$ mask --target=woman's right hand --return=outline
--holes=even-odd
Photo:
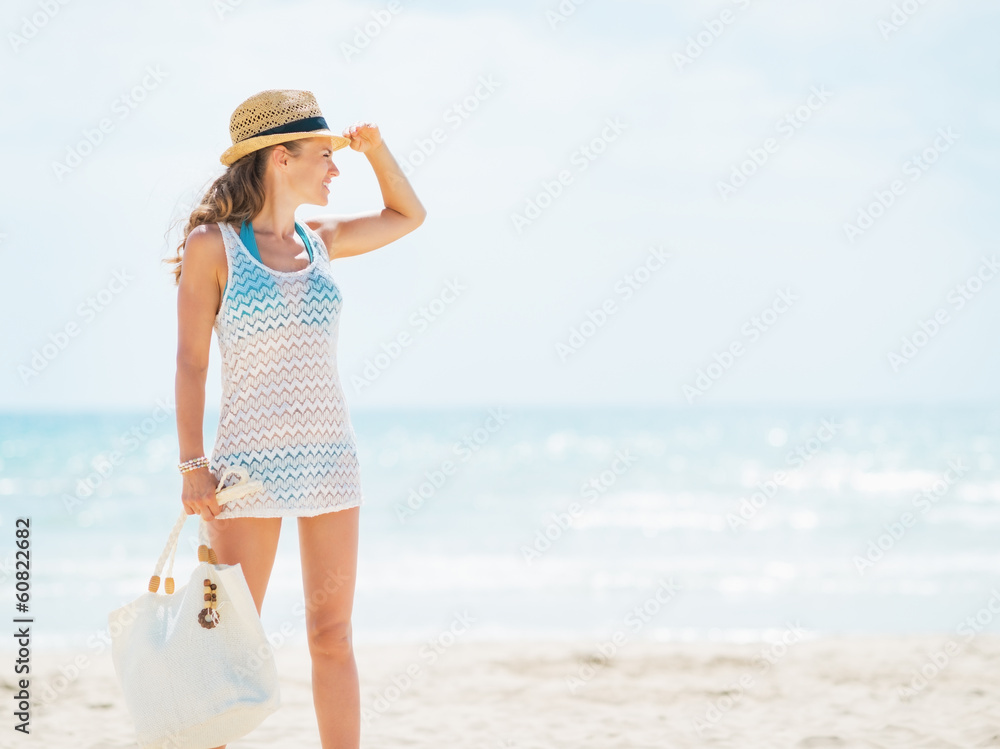
[[[214,520],[216,515],[220,513],[222,508],[217,502],[216,493],[218,482],[207,466],[202,466],[193,470],[182,473],[183,480],[182,495],[182,502],[187,515],[198,514],[205,520],[209,521]]]

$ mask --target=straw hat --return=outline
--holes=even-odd
[[[233,145],[222,154],[219,161],[228,166],[247,154],[274,144],[310,137],[329,136],[332,141],[333,151],[350,145],[350,140],[330,130],[313,94],[309,91],[272,89],[255,94],[240,104],[232,114],[230,124],[230,133]]]

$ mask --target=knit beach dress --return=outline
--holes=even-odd
[[[276,271],[261,262],[250,223],[244,222],[239,234],[229,223],[219,222],[228,262],[227,281],[214,325],[222,360],[222,394],[219,422],[209,469],[218,478],[227,467],[241,466],[264,488],[223,504],[217,518],[310,516],[360,506],[364,501],[354,432],[338,373],[337,352],[342,297],[331,273],[331,262],[321,236],[298,221],[294,226],[310,254],[309,266],[297,271]]]

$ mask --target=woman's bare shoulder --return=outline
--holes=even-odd
[[[188,235],[185,245],[185,255],[190,253],[192,257],[196,256],[201,257],[208,256],[208,258],[224,258],[225,254],[224,242],[220,228],[217,223],[206,223],[193,228]]]
[[[194,227],[188,235],[185,248],[194,246],[207,248],[213,246],[223,247],[223,242],[222,233],[217,223],[207,223]]]
[[[183,258],[183,267],[187,268],[194,267],[196,275],[206,271],[213,273],[217,278],[225,279],[227,270],[227,264],[224,240],[219,226],[215,223],[206,223],[198,226],[191,230],[185,243]]]

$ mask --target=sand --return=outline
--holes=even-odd
[[[355,650],[361,676],[363,710],[362,746],[371,749],[460,747],[464,749],[739,747],[1000,747],[1000,635],[979,634],[966,641],[956,636],[827,638],[787,637],[784,645],[627,642],[610,658],[599,657],[593,641],[530,642],[460,641],[443,650],[432,664],[423,643],[357,644]],[[35,710],[30,738],[12,731],[13,654],[0,650],[0,688],[5,704],[0,746],[57,749],[115,749],[133,746],[131,726],[108,652],[57,653],[38,651],[33,654],[35,694],[52,685],[59,691],[56,700]],[[311,698],[308,653],[303,646],[284,645],[276,654],[282,684],[282,708],[246,737],[229,745],[235,749],[320,748]],[[87,658],[77,673],[71,664],[80,654]],[[930,678],[913,684],[913,677],[923,668]],[[400,677],[409,671],[415,675],[408,684]]]

